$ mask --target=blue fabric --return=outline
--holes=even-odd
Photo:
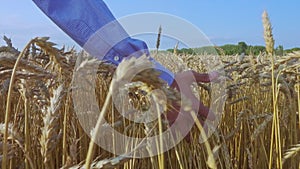
[[[115,18],[106,5],[102,0],[33,0],[36,5],[56,24],[75,41],[89,53],[93,56],[112,63],[118,65],[125,57],[132,56],[138,57],[144,54],[149,55],[148,46],[142,41],[131,38]],[[162,66],[153,59],[154,64],[159,71],[161,71],[161,78],[166,81],[169,85],[173,82],[174,74]]]

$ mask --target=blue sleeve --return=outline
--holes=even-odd
[[[131,38],[112,14],[106,5],[102,0],[33,0],[36,5],[57,25],[87,52],[98,59],[108,61],[114,64],[118,65],[125,57],[132,56],[138,57],[144,54],[149,55],[148,47],[143,41]],[[169,85],[172,84],[174,78],[174,74],[153,59],[151,59],[154,63],[156,69],[162,73],[161,78],[166,81]]]

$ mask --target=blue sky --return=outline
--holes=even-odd
[[[264,45],[262,24],[261,23],[261,16],[263,11],[267,10],[271,18],[276,45],[282,45],[286,48],[296,47],[300,47],[300,14],[299,10],[300,4],[299,0],[280,1],[262,0],[200,0],[196,1],[170,0],[132,0],[120,2],[120,0],[105,0],[106,3],[117,18],[137,13],[150,12],[159,12],[171,14],[182,18],[192,23],[200,29],[210,40],[213,44],[220,45],[229,43],[236,44],[240,41],[244,41],[248,44],[255,45]],[[50,36],[52,41],[60,45],[64,44],[70,47],[76,44],[43,14],[35,5],[31,0],[1,0],[0,13],[0,36],[5,35],[12,38],[13,42],[16,47],[21,48],[32,38],[38,36]],[[4,44],[1,40],[0,44]]]

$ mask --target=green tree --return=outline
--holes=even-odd
[[[265,52],[266,50],[264,46],[248,46],[246,53],[248,55],[255,55],[256,56],[260,54],[261,53]]]
[[[246,43],[244,42],[238,42],[238,46],[239,50],[238,48],[239,54],[245,53],[243,54],[246,54],[246,51],[248,47]]]
[[[221,46],[220,49],[221,47],[224,51],[225,55],[236,55],[239,51],[239,47],[236,45],[226,44],[228,45]]]
[[[293,48],[285,50],[286,53],[291,53],[295,51],[300,51],[300,48],[296,48],[298,47],[294,48]]]
[[[284,49],[282,45],[279,45],[275,50],[275,54],[279,56],[283,56],[284,54]]]

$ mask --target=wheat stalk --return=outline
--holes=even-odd
[[[3,146],[3,155],[2,164],[2,168],[5,169],[7,164],[7,152],[8,148],[7,147],[8,129],[9,121],[11,110],[10,111],[11,105],[11,97],[13,85],[16,76],[16,72],[20,61],[22,56],[23,56],[26,51],[30,46],[31,44],[35,42],[36,39],[33,39],[27,44],[23,50],[19,55],[14,66],[11,77],[9,87],[7,98],[6,110],[5,115],[5,128]]]
[[[159,27],[157,39],[156,46],[156,51],[158,54],[158,52],[160,45],[161,41],[162,29],[161,24]]]
[[[112,93],[113,90],[120,85],[125,82],[126,83],[130,79],[132,75],[143,70],[148,67],[149,68],[153,68],[152,62],[145,56],[142,56],[138,58],[133,57],[128,60],[123,60],[119,65],[116,71],[115,75],[112,81],[102,109],[98,118],[96,125],[91,134],[91,140],[89,145],[88,154],[87,152],[85,167],[88,169],[92,166],[91,165],[92,158],[94,154],[94,148],[95,144],[94,141],[98,138],[100,126],[102,125],[102,121],[109,105]]]
[[[281,157],[282,156],[281,152],[280,133],[278,109],[277,100],[278,93],[277,90],[278,86],[277,85],[278,80],[275,80],[275,60],[273,55],[274,49],[274,41],[273,37],[271,24],[269,18],[269,17],[266,11],[264,11],[262,17],[263,21],[264,33],[264,37],[266,45],[266,49],[271,58],[271,63],[272,69],[271,67],[272,73],[272,85],[273,105],[273,114],[274,112],[272,127],[271,139],[270,158],[269,165],[269,169],[271,169],[272,165],[273,153],[273,143],[275,138],[275,143],[276,151],[278,155],[276,159],[278,168],[282,168],[282,164]]]

